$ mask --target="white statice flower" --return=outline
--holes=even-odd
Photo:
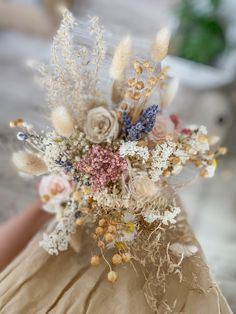
[[[201,125],[199,128],[199,133],[206,135],[208,134],[208,132],[206,126]]]
[[[149,172],[151,179],[155,182],[157,182],[162,174],[164,170],[166,170],[169,166],[169,157],[175,152],[176,148],[176,144],[172,142],[168,141],[164,143],[156,146],[151,152],[152,158],[151,170]]]
[[[44,150],[44,160],[50,172],[56,171],[60,169],[60,166],[55,164],[55,161],[59,159],[61,157],[60,156],[64,155],[66,150],[67,150],[66,144],[60,137],[57,141],[57,137],[54,132],[50,132],[52,133],[47,133],[43,140]]]
[[[171,210],[167,210],[162,214],[158,212],[148,211],[147,210],[144,214],[144,220],[149,223],[152,223],[157,220],[161,221],[164,225],[173,224],[177,223],[176,222],[176,217],[181,211],[180,207],[172,207]]]
[[[179,158],[182,164],[185,164],[188,160],[188,153],[185,151],[179,148],[178,147],[175,151],[174,155]]]
[[[129,142],[124,142],[121,144],[119,152],[122,157],[129,156],[131,157],[138,156],[144,160],[145,161],[147,161],[149,157],[149,152],[147,147],[142,147],[137,145],[137,142],[133,141],[127,141]]]
[[[72,209],[66,211],[61,219],[57,224],[54,230],[49,234],[44,233],[42,241],[40,241],[39,245],[43,248],[51,255],[58,255],[59,253],[68,249],[70,239],[72,234],[75,233],[76,229],[75,222],[74,210],[70,210]]]
[[[190,154],[204,153],[209,150],[209,142],[207,136],[207,130],[205,126],[200,126],[197,130],[196,134],[193,133],[193,134],[189,140],[188,143],[191,147],[189,151]],[[204,140],[201,140],[201,138],[204,138]],[[196,130],[195,128],[194,130]]]

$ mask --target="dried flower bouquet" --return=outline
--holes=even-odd
[[[17,137],[25,145],[25,150],[13,153],[13,160],[20,172],[38,176],[43,175],[38,191],[44,204],[44,209],[55,214],[57,223],[53,232],[44,234],[40,246],[53,255],[66,250],[74,237],[78,228],[86,228],[96,244],[97,250],[92,253],[91,262],[93,266],[99,265],[102,259],[109,265],[108,280],[114,283],[118,278],[118,273],[113,269],[113,265],[133,264],[138,261],[144,269],[150,271],[149,264],[158,268],[158,285],[164,289],[164,274],[176,273],[181,274],[181,261],[197,252],[198,248],[190,243],[188,247],[174,241],[167,243],[166,234],[175,227],[176,219],[181,210],[176,197],[176,181],[187,168],[195,169],[201,177],[208,178],[214,175],[218,155],[226,153],[224,148],[211,148],[211,140],[205,127],[183,127],[177,115],[167,115],[167,108],[172,101],[178,88],[178,80],[168,77],[168,67],[162,67],[161,63],[167,54],[170,35],[168,29],[162,29],[158,34],[152,46],[149,60],[143,59],[133,59],[131,37],[125,37],[116,47],[110,66],[109,73],[111,90],[105,94],[101,92],[100,68],[106,55],[104,39],[104,31],[96,17],[89,22],[89,31],[94,40],[92,51],[85,47],[77,49],[73,42],[73,29],[76,23],[71,13],[65,9],[61,25],[54,40],[51,52],[51,66],[37,64],[40,83],[46,88],[50,112],[51,130],[38,132],[29,124],[20,119],[10,122],[10,126],[20,128]],[[146,280],[156,281],[156,276],[149,276]],[[107,252],[112,250],[112,257],[108,258]]]

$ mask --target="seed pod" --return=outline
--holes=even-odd
[[[106,221],[103,217],[102,219],[100,219],[98,224],[99,224],[100,227],[102,227],[106,225]]]
[[[116,233],[116,231],[117,231],[115,226],[113,225],[109,225],[108,228],[108,232],[111,233]]]
[[[123,252],[122,257],[123,262],[127,263],[128,262],[131,260],[131,255],[128,253],[124,253]]]
[[[94,256],[92,256],[90,262],[92,266],[98,266],[100,263],[100,257],[96,255]]]
[[[106,232],[105,237],[106,242],[110,243],[113,242],[114,238],[113,234],[109,233],[107,233]]]
[[[99,236],[103,234],[104,233],[104,229],[101,227],[97,227],[95,231],[96,235],[100,235]]]
[[[105,245],[103,241],[98,241],[98,247],[103,250],[105,249]]]
[[[119,254],[115,254],[112,258],[112,262],[114,265],[118,265],[122,263],[122,258]]]
[[[118,277],[117,273],[114,271],[110,271],[108,274],[107,278],[109,279],[107,280],[113,283],[117,281]]]
[[[82,226],[83,225],[85,221],[84,218],[80,217],[81,218],[76,219],[76,223],[78,226]]]

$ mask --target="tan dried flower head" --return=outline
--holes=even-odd
[[[131,38],[127,35],[118,45],[115,50],[112,62],[110,68],[110,75],[112,79],[117,80],[121,80],[123,77],[126,69],[129,63],[131,55]]]
[[[48,170],[46,165],[42,159],[41,159],[36,155],[32,153],[29,153],[25,151],[19,151],[14,153],[12,158],[13,162],[17,168],[18,170],[31,175],[35,175],[38,176],[43,174],[47,172]]]
[[[161,106],[162,110],[167,108],[171,104],[175,97],[178,91],[179,85],[179,79],[177,78],[173,78],[169,83],[163,92],[161,96]]]
[[[169,43],[171,34],[168,28],[162,28],[157,34],[154,42],[152,47],[151,54],[152,57],[154,61],[160,62],[165,58],[168,52]]]
[[[54,128],[58,134],[62,136],[69,137],[74,133],[74,126],[73,119],[71,114],[67,108],[62,106],[59,106],[52,110],[51,115],[51,121]]]

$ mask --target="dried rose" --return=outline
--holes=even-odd
[[[66,202],[69,200],[72,189],[72,187],[66,176],[62,175],[49,175],[47,176],[43,176],[40,182],[39,187],[39,194],[41,198],[48,196],[48,201],[44,204],[43,208],[47,211],[53,213],[55,212],[57,208],[61,203]]]
[[[157,115],[156,119],[155,124],[152,130],[149,134],[149,136],[150,140],[154,141],[154,142],[161,139],[166,139],[164,138],[168,135],[173,135],[175,130],[175,126],[171,119],[169,117],[161,115]]]
[[[158,195],[159,191],[157,184],[156,184],[149,178],[147,173],[143,171],[139,172],[134,173],[130,179],[129,184],[129,188],[133,197],[134,198],[138,200],[143,200],[152,198]]]
[[[109,139],[113,139],[117,138],[119,129],[118,121],[116,115],[114,111],[109,111],[103,107],[102,106],[89,110],[88,112],[84,127],[84,131],[90,141],[94,143],[100,143],[105,141]]]

